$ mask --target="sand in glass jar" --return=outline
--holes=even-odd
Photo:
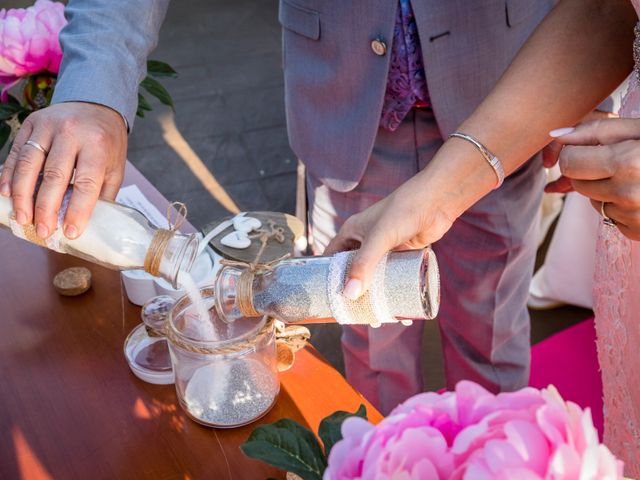
[[[179,300],[170,314],[167,330],[175,377],[176,390],[180,404],[191,418],[205,425],[219,427],[233,427],[250,423],[265,414],[274,403],[279,391],[279,383],[276,364],[276,351],[274,330],[266,317],[258,320],[254,318],[239,319],[232,324],[227,324],[218,317],[214,304],[213,290],[209,288],[200,289],[209,322],[202,322],[201,316],[188,296]],[[211,323],[211,328],[205,327],[206,323]]]

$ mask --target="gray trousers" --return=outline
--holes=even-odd
[[[528,382],[530,359],[530,324],[526,304],[537,244],[538,213],[544,182],[544,173],[540,159],[535,157],[507,179],[501,188],[490,193],[460,217],[445,236],[433,246],[438,258],[442,283],[442,302],[438,319],[442,338],[447,388],[451,389],[462,379],[474,380],[492,391],[508,391],[524,387]],[[307,176],[310,231],[315,252],[320,253],[347,218],[382,199],[427,165],[443,142],[431,109],[413,109],[395,132],[379,130],[371,157],[362,180],[354,190],[344,193],[331,190],[314,177]],[[422,364],[420,354],[424,324],[416,321],[412,326],[385,325],[377,329],[366,327],[343,327],[342,343],[347,380],[384,414],[410,396],[423,390]]]

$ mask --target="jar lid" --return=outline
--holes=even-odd
[[[163,333],[167,315],[176,301],[172,298],[165,295],[151,298],[142,308],[141,315],[143,322],[134,328],[130,333],[124,343],[124,354],[133,373],[142,380],[154,384],[174,384],[174,375],[167,340]]]

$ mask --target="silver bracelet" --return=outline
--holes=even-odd
[[[455,132],[449,135],[449,138],[456,137],[465,140],[473,144],[492,168],[497,178],[497,183],[494,189],[496,189],[500,187],[504,181],[505,177],[503,166],[499,159],[480,142],[472,136],[461,132]]]

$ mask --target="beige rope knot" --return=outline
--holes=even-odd
[[[181,202],[172,202],[167,209],[167,217],[169,229],[158,229],[155,234],[151,242],[144,261],[144,270],[148,273],[154,276],[159,276],[162,260],[166,249],[169,243],[179,228],[183,225],[186,220],[188,210],[186,205]],[[172,222],[172,210],[175,208],[177,215],[175,223]]]

